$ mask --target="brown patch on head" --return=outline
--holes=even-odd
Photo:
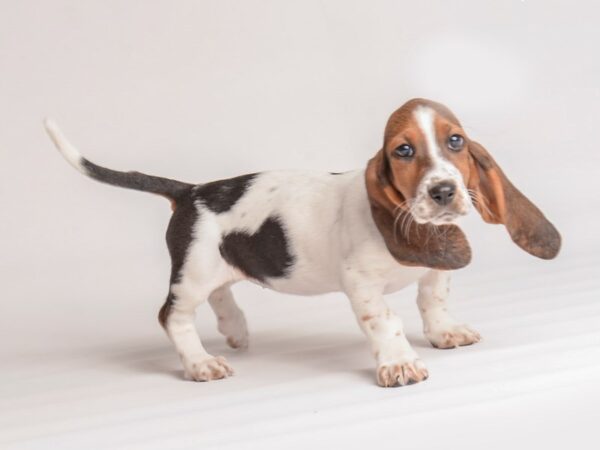
[[[387,194],[396,202],[404,206],[405,201],[414,197],[419,183],[425,174],[431,167],[433,162],[427,151],[417,151],[426,147],[425,137],[419,128],[413,113],[414,109],[405,105],[392,114],[387,124],[385,132],[384,143],[381,153],[380,170],[379,177],[382,184],[388,184],[395,192]],[[403,144],[408,144],[417,150],[414,157],[410,161],[394,158],[393,152]]]
[[[407,201],[414,197],[418,185],[425,173],[429,170],[432,163],[426,147],[425,137],[416,122],[414,111],[419,107],[428,107],[435,111],[438,117],[436,127],[460,127],[459,123],[449,110],[442,105],[423,99],[415,99],[408,102],[392,114],[387,123],[384,135],[384,146],[369,162],[366,172],[366,184],[374,220],[384,239],[390,253],[400,262],[407,265],[422,266],[445,270],[458,269],[470,263],[471,254],[469,246],[461,230],[453,225],[443,225],[434,230],[433,225],[413,223],[407,226],[405,233],[397,233],[395,220],[399,213],[407,209]],[[395,157],[393,153],[402,143],[407,143],[416,149],[414,157],[410,161]]]
[[[414,198],[420,182],[432,165],[430,153],[427,149],[426,138],[418,125],[414,114],[417,109],[423,107],[434,111],[435,138],[445,160],[454,165],[462,177],[464,185],[476,199],[472,201],[485,220],[491,223],[504,223],[515,242],[527,251],[542,258],[552,258],[556,255],[560,246],[560,236],[539,210],[511,184],[488,153],[478,144],[469,140],[456,117],[444,105],[423,99],[412,99],[390,116],[385,129],[383,147],[368,163],[365,178],[373,218],[391,254],[401,263],[445,270],[457,269],[469,264],[472,253],[462,231],[454,225],[441,225],[434,228],[430,223],[416,224],[409,221],[402,234],[397,232],[398,219],[401,214],[409,215],[407,203]],[[458,151],[450,151],[448,139],[456,133],[464,138],[464,147]],[[397,158],[396,149],[405,143],[416,149],[412,158]]]
[[[460,122],[448,108],[441,104],[427,99],[420,98],[416,98],[408,101],[395,111],[391,115],[387,122],[384,134],[384,142],[386,143],[393,139],[397,134],[401,132],[414,120],[413,113],[418,107],[426,107],[431,109],[447,122],[460,126]]]
[[[450,110],[443,105],[426,99],[412,99],[394,112],[389,118],[385,128],[382,152],[382,183],[388,183],[395,188],[397,199],[402,202],[415,196],[417,187],[423,177],[431,167],[433,162],[427,147],[426,139],[417,122],[415,111],[419,108],[428,108],[435,113],[434,121],[435,135],[442,142],[436,142],[442,148],[446,148],[446,139],[453,134],[465,135],[460,123]],[[461,173],[466,184],[469,177],[470,166],[467,152],[457,152],[445,151],[444,156],[450,163],[454,164]],[[416,150],[414,156],[411,160],[394,157],[395,150],[403,144],[408,144]]]
[[[374,316],[370,315],[366,314],[368,315],[363,315],[361,318],[361,320],[366,322],[367,321],[368,321],[374,318]]]
[[[462,231],[454,225],[443,225],[434,230],[434,226],[430,224],[424,224],[410,223],[405,233],[398,233],[396,217],[401,207],[401,202],[393,187],[388,184],[384,185],[379,181],[381,174],[379,170],[381,166],[382,150],[369,163],[366,173],[366,184],[371,206],[371,211],[374,221],[384,240],[388,249],[394,258],[404,265],[428,267],[443,270],[457,269],[465,266],[470,262],[471,256],[470,248]]]

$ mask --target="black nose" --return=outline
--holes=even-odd
[[[439,205],[447,205],[452,202],[455,194],[456,188],[455,184],[448,182],[441,182],[430,189],[429,192],[430,197]]]

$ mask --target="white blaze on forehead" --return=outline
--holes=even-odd
[[[426,146],[428,152],[434,165],[438,164],[442,158],[442,152],[438,145],[438,142],[435,130],[435,111],[428,107],[420,106],[414,110],[414,115],[418,126],[425,138]]]
[[[431,161],[431,165],[420,181],[415,198],[415,203],[420,206],[415,207],[415,219],[420,223],[424,223],[435,219],[436,210],[432,208],[428,193],[431,187],[442,181],[446,181],[453,182],[457,188],[460,202],[454,202],[454,205],[462,205],[463,210],[468,211],[470,203],[468,194],[459,170],[450,159],[446,158],[442,148],[440,148],[438,136],[436,135],[435,120],[437,113],[432,108],[425,106],[419,106],[414,110],[413,115],[416,121],[418,127],[424,138],[425,144],[425,149]],[[461,215],[467,212],[460,212]]]

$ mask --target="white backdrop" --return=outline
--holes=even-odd
[[[503,290],[521,292],[520,280],[556,292],[575,292],[591,301],[599,286],[590,282],[598,273],[600,182],[597,140],[600,117],[600,17],[597,1],[506,0],[502,1],[184,1],[0,1],[0,252],[0,274],[4,293],[0,317],[2,374],[3,416],[13,445],[81,444],[99,436],[82,433],[81,417],[108,416],[125,408],[142,408],[150,401],[145,394],[101,400],[124,384],[157,378],[161,401],[177,401],[210,392],[218,402],[217,389],[251,390],[259,401],[255,380],[268,398],[269,377],[248,359],[237,363],[248,369],[219,388],[179,381],[179,365],[155,319],[167,290],[169,263],[163,236],[170,212],[168,203],[152,196],[99,185],[74,172],[53,149],[40,124],[45,115],[53,116],[76,145],[93,161],[116,169],[132,169],[197,183],[267,169],[291,168],[338,171],[362,167],[380,145],[387,115],[410,97],[427,97],[449,105],[470,133],[490,150],[517,186],[545,212],[563,234],[564,248],[558,261],[539,262],[513,245],[502,228],[484,225],[475,216],[468,225],[475,257],[473,265],[457,274],[456,302],[463,296],[500,296]],[[277,366],[277,370],[302,373],[287,390],[303,389],[303,381],[316,375],[301,364],[322,341],[302,334],[322,304],[334,318],[344,318],[344,331],[329,337],[365,374],[349,384],[372,389],[371,361],[346,303],[337,295],[300,300],[246,286],[235,289],[257,335],[255,354],[266,353],[270,342],[294,342],[297,358],[286,356],[293,368]],[[225,352],[207,307],[197,321],[216,351]],[[87,381],[76,392],[92,396],[97,404],[78,403],[63,377],[77,378],[83,365]],[[412,291],[391,296],[397,308],[412,311]],[[112,428],[101,436],[113,436],[110,446],[132,444]],[[544,394],[529,406],[534,415],[548,410]],[[196,410],[177,424],[204,420],[206,411]],[[401,397],[406,394],[368,390],[366,395]],[[64,395],[74,397],[71,403],[47,406]],[[519,305],[506,307],[518,322]],[[331,332],[326,321],[314,333]],[[131,359],[145,362],[130,371]],[[285,411],[294,400],[277,405]],[[562,273],[571,276],[567,290]],[[291,350],[283,344],[274,353]],[[598,328],[586,330],[598,338]]]

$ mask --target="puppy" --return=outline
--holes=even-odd
[[[195,308],[207,299],[218,318],[218,328],[232,348],[244,348],[249,344],[245,316],[234,301],[230,286],[243,279],[277,291],[300,295],[314,295],[340,291],[348,296],[359,325],[370,343],[377,365],[376,376],[378,384],[385,387],[416,383],[426,379],[429,372],[407,340],[401,319],[387,306],[383,296],[418,281],[418,305],[427,339],[436,348],[451,348],[479,342],[480,334],[450,316],[446,304],[451,270],[466,266],[472,257],[469,244],[455,221],[475,209],[487,223],[504,224],[514,242],[528,253],[547,260],[556,257],[562,241],[558,232],[537,207],[515,188],[488,152],[478,143],[469,139],[455,116],[443,105],[424,99],[412,99],[392,114],[387,123],[382,147],[363,169],[340,174],[293,171],[262,172],[197,185],[135,172],[121,172],[101,167],[82,157],[51,120],[45,124],[51,139],[69,163],[82,173],[100,182],[161,195],[171,201],[173,212],[166,235],[172,266],[168,295],[158,317],[181,358],[186,379],[201,381],[223,379],[234,372],[224,357],[210,355],[202,345],[194,325]]]

